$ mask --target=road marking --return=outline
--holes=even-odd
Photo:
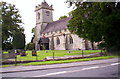
[[[100,67],[96,66],[95,67],[83,68],[79,70],[67,71],[63,71],[59,72],[49,73],[44,75],[34,76],[37,77],[41,77],[53,75],[61,74],[65,73],[69,73],[81,71],[91,69],[99,68]]]
[[[67,73],[67,71],[63,71],[61,72],[57,72],[46,74],[47,75],[54,75],[58,74]]]
[[[104,66],[99,66],[102,67],[107,67],[111,65],[106,65]]]
[[[85,70],[98,68],[100,67],[96,66],[95,67],[83,68],[79,70],[67,71],[67,73],[76,72]]]
[[[67,71],[63,71],[59,72],[56,72],[43,75],[35,76],[36,77],[42,77],[47,76],[60,74],[67,73]]]
[[[100,67],[97,66],[93,67],[84,68],[81,70],[86,70],[98,68]]]
[[[120,63],[114,63],[112,64],[110,65],[116,65],[120,64]]]
[[[51,73],[50,73],[43,75],[33,76],[36,77],[41,77],[53,75],[61,74],[65,73],[69,73],[81,71],[93,69],[104,67],[107,67],[112,65],[116,65],[120,64],[120,63],[111,63],[113,64],[102,66],[97,66],[91,67],[83,68],[79,70],[66,71],[57,72]]]

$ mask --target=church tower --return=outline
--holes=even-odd
[[[48,23],[52,22],[53,21],[53,17],[52,13],[53,9],[52,4],[50,7],[45,0],[41,3],[41,5],[36,6],[35,13],[36,11],[36,22],[35,33],[36,41],[36,45],[37,45],[38,42],[40,38],[40,36],[43,30],[44,30]],[[38,48],[35,49],[38,50]],[[35,46],[36,47],[37,47],[39,46]]]

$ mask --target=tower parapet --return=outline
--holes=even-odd
[[[46,2],[42,2],[40,6],[40,3],[37,7],[36,5],[36,11],[40,9],[46,9],[53,10],[53,6],[51,5],[49,6]]]

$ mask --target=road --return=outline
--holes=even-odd
[[[7,73],[3,73],[2,76],[5,77],[118,77],[118,66],[120,63],[107,63],[105,64],[99,64],[95,65],[81,66],[73,67],[65,68],[51,69],[45,70],[29,71],[23,72]]]

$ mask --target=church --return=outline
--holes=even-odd
[[[55,21],[53,21],[53,16],[52,11],[54,10],[52,5],[47,5],[49,4],[45,1],[42,2],[42,3],[35,7],[37,8],[35,9],[36,15],[36,21],[35,32],[35,36],[33,40],[33,43],[35,43],[35,50],[89,50],[95,48],[93,49],[97,48],[97,44],[95,43],[91,43],[90,41],[86,40],[85,40],[82,38],[78,37],[78,35],[74,34],[71,33],[67,28],[68,23],[71,18],[70,17]]]

